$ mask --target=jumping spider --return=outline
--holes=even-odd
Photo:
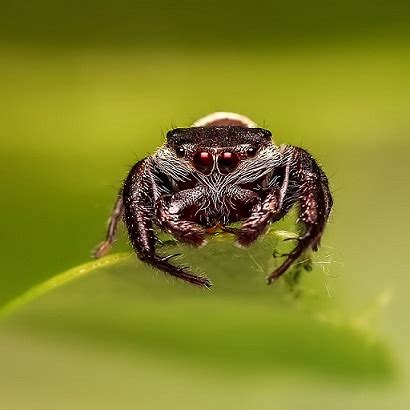
[[[265,230],[269,224],[278,221],[298,202],[299,208],[299,219],[304,225],[303,233],[297,238],[297,245],[287,256],[284,262],[267,277],[268,285],[277,279],[308,249],[317,250],[332,207],[332,199],[326,176],[312,156],[301,148],[285,145],[279,147],[273,143],[270,131],[258,127],[247,117],[231,113],[213,113],[199,120],[189,128],[178,128],[168,132],[166,143],[152,155],[136,163],[129,173],[120,191],[110,219],[105,241],[94,250],[94,257],[99,258],[108,251],[115,239],[118,222],[123,218],[133,247],[140,260],[168,274],[199,286],[210,287],[211,283],[206,277],[195,274],[185,267],[174,266],[169,260],[176,255],[162,256],[156,252],[157,237],[154,231],[154,226],[173,235],[179,241],[197,247],[204,244],[206,237],[215,227],[233,233],[238,245],[246,247],[253,243]],[[228,226],[236,222],[242,222],[239,228]]]

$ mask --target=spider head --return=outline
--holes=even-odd
[[[234,171],[239,166],[240,162],[257,156],[259,150],[272,144],[270,131],[260,128],[248,128],[237,126],[219,126],[217,127],[204,127],[178,128],[168,132],[167,137],[167,146],[174,151],[176,156],[182,160],[188,161],[193,167],[197,171],[204,174],[209,174],[215,170],[221,174],[228,174]]]

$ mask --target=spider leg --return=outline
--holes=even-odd
[[[92,252],[92,258],[99,258],[103,256],[108,253],[112,246],[116,238],[116,233],[119,221],[120,221],[123,215],[124,209],[122,195],[122,188],[119,193],[109,220],[105,240],[98,245]]]
[[[282,275],[304,252],[310,248],[316,251],[318,246],[332,207],[332,199],[328,184],[327,178],[314,159],[305,150],[295,147],[285,147],[285,154],[290,160],[291,167],[290,172],[290,182],[294,186],[299,186],[296,197],[290,198],[287,205],[294,201],[298,201],[300,205],[300,212],[299,219],[303,224],[305,228],[303,233],[297,240],[298,242],[296,246],[287,256],[284,262],[268,276],[267,281],[270,284]]]
[[[245,247],[249,246],[251,244],[263,233],[273,216],[277,214],[279,210],[279,205],[280,201],[279,190],[273,190],[263,202],[261,208],[253,212],[250,217],[246,219],[236,233],[236,240],[239,245]]]
[[[170,256],[162,256],[157,253],[155,247],[157,239],[153,229],[153,222],[155,218],[154,201],[154,180],[149,159],[145,159],[137,163],[130,172],[124,184],[123,191],[124,213],[124,217],[131,243],[139,259],[145,262],[155,268],[172,276],[196,285],[209,288],[212,284],[206,277],[194,274],[185,267],[174,266],[169,262]]]
[[[203,227],[193,222],[182,219],[181,215],[187,208],[191,207],[200,202],[203,195],[203,190],[199,187],[197,188],[181,191],[171,196],[167,195],[160,198],[158,202],[157,213],[157,222],[158,226],[171,234],[180,241],[197,247],[202,245],[205,240],[206,231]]]
[[[274,187],[264,200],[260,208],[253,211],[250,217],[244,221],[241,227],[236,234],[237,243],[242,246],[248,246],[254,242],[265,230],[268,224],[276,221],[280,219],[284,216],[285,211],[283,207],[283,201],[287,191],[289,180],[290,165],[289,167],[289,160],[286,164],[283,181],[281,187]]]

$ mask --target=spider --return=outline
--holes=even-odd
[[[272,140],[271,131],[257,127],[249,118],[238,114],[221,112],[208,115],[195,122],[192,127],[173,129],[167,133],[166,142],[153,154],[136,163],[130,171],[118,195],[109,223],[106,238],[92,253],[95,258],[103,256],[114,242],[118,223],[123,218],[132,246],[140,260],[165,273],[193,284],[208,288],[213,284],[205,276],[196,274],[186,267],[180,267],[169,262],[174,255],[163,256],[157,253],[156,246],[158,240],[154,228],[170,233],[180,242],[198,247],[204,244],[207,236],[216,229],[232,233],[239,247],[247,247],[263,234],[268,225],[277,221],[286,215],[295,204],[299,205],[299,221],[304,225],[294,248],[287,256],[282,264],[267,276],[268,285],[278,278],[309,249],[317,250],[332,207],[332,199],[327,178],[313,157],[301,148],[287,145],[277,146]],[[236,222],[241,223],[238,229],[229,225]]]

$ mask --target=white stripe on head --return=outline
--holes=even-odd
[[[254,128],[258,125],[247,117],[240,114],[229,112],[216,112],[205,116],[199,119],[192,124],[192,127],[220,126],[227,126],[232,125],[237,126],[241,126],[249,128]]]

